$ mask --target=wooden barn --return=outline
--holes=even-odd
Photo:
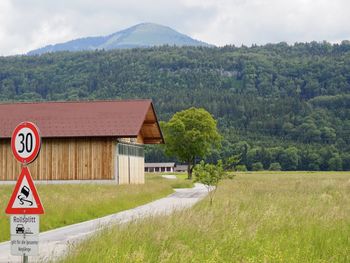
[[[57,180],[104,180],[113,181],[119,184],[135,184],[144,183],[144,144],[159,144],[164,142],[152,101],[148,100],[127,100],[123,101],[96,101],[74,102],[48,102],[0,104],[0,181],[15,181],[20,173],[20,165],[13,156],[10,145],[10,139],[15,126],[24,121],[34,122],[39,128],[42,139],[41,151],[36,161],[29,165],[33,179],[46,181]]]

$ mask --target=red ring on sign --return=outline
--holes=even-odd
[[[28,164],[34,161],[37,157],[40,151],[41,145],[41,138],[40,133],[38,128],[34,123],[30,122],[21,122],[15,129],[12,135],[11,140],[11,145],[12,151],[16,159],[23,164]],[[17,152],[16,150],[15,143],[17,135],[22,128],[29,128],[33,133],[35,137],[36,143],[34,150],[31,155],[25,158],[21,157]]]

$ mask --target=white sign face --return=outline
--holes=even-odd
[[[18,256],[37,256],[39,252],[39,240],[38,235],[29,236],[17,235],[11,235],[11,255]]]
[[[28,122],[21,122],[15,129],[12,135],[11,140],[11,145],[12,151],[15,157],[19,162],[23,163],[28,164],[34,161],[39,153],[41,145],[41,140],[39,131],[37,127],[34,123]]]
[[[11,235],[38,235],[39,233],[39,215],[11,215],[10,220],[10,231]]]
[[[11,255],[19,255],[34,256],[38,255],[39,247],[38,249],[39,241],[39,236],[38,238],[39,230],[39,215],[12,215],[10,218],[11,245]]]
[[[35,199],[34,198],[33,193],[30,187],[26,177],[24,177],[17,193],[12,207],[15,208],[37,208],[38,206]]]
[[[20,157],[24,159],[29,157],[33,152],[35,148],[37,141],[36,143],[36,138],[34,132],[30,129],[26,127],[22,127],[18,132],[15,139],[15,147],[17,152]]]

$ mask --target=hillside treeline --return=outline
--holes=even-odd
[[[221,48],[185,47],[165,47],[109,51],[75,52],[63,52],[34,56],[16,56],[0,58],[0,101],[9,101],[123,99],[128,98],[151,98],[154,102],[159,118],[166,121],[176,112],[192,106],[206,108],[218,121],[219,127],[224,138],[221,149],[213,153],[208,159],[213,160],[241,153],[241,164],[251,169],[262,164],[265,170],[278,163],[284,170],[302,169],[307,170],[350,170],[350,42],[344,40],[341,44],[317,43],[299,43],[291,46],[284,43],[247,47],[226,46]],[[161,147],[147,147],[146,161],[156,161],[169,160],[162,152]]]

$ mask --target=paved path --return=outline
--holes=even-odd
[[[39,257],[29,257],[29,262],[48,261],[60,257],[66,252],[68,245],[87,237],[103,227],[113,224],[124,223],[137,219],[155,215],[166,215],[171,213],[176,210],[179,210],[193,206],[197,202],[207,195],[207,190],[202,184],[195,184],[195,188],[185,189],[176,189],[174,193],[169,196],[135,208],[100,218],[64,227],[41,233],[39,236]],[[0,262],[21,262],[21,258],[18,256],[10,256],[10,242],[4,242],[0,244]]]

